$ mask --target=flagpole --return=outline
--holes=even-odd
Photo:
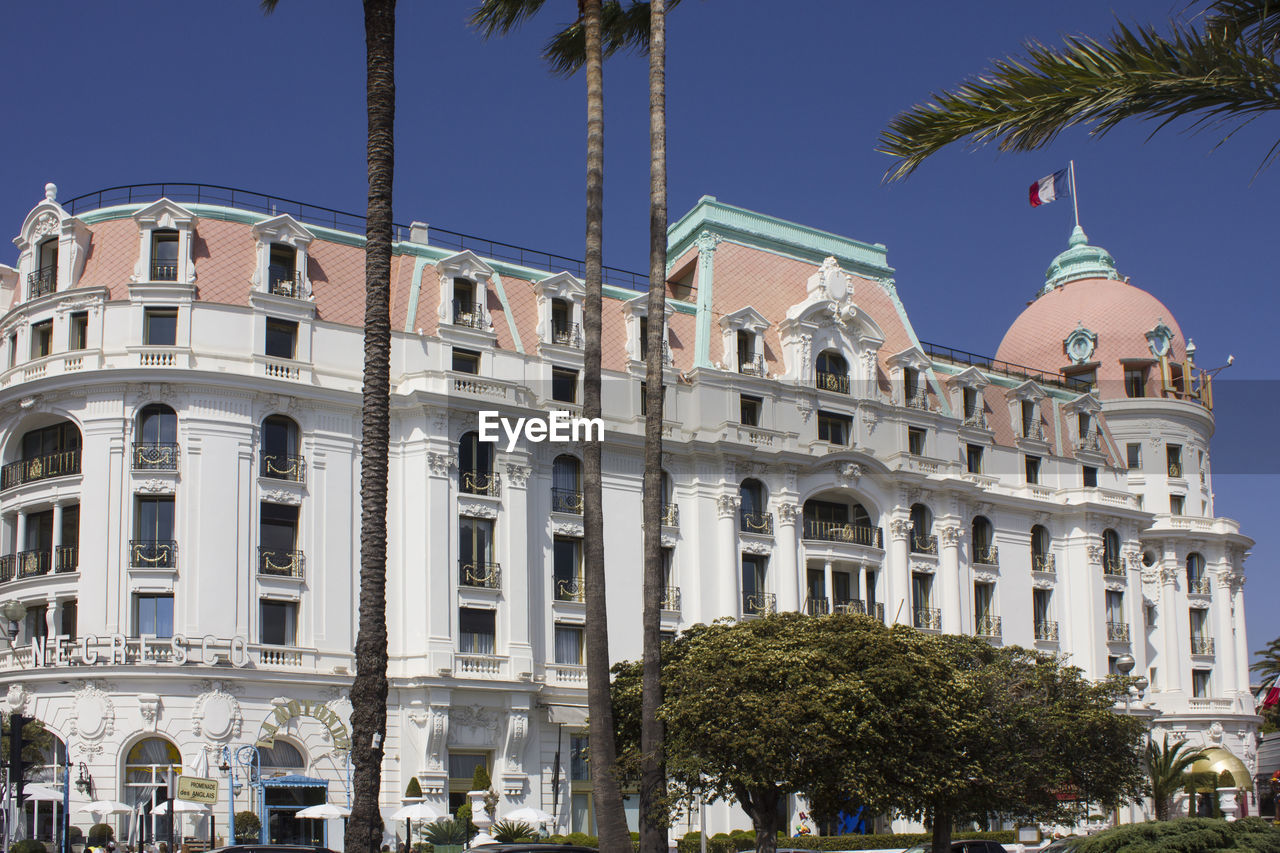
[[[1074,161],[1073,159],[1069,161],[1070,167],[1071,191],[1073,202],[1073,208],[1075,219],[1075,226],[1079,227],[1078,199],[1075,176]]]

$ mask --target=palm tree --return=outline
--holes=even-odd
[[[1188,741],[1180,740],[1170,746],[1167,733],[1160,747],[1150,741],[1147,746],[1147,759],[1149,778],[1156,820],[1169,820],[1174,795],[1185,788],[1191,780],[1189,770],[1196,761],[1203,757],[1203,751],[1186,746]]]
[[[601,850],[610,853],[630,853],[631,841],[623,809],[620,784],[618,780],[610,683],[602,495],[602,442],[587,442],[584,448],[583,483],[583,536],[586,625],[586,654],[589,742],[595,812]],[[603,54],[601,38],[602,0],[578,0],[578,23],[584,39],[583,53],[587,88],[587,165],[584,330],[584,417],[601,418],[602,223],[603,219]],[[472,24],[487,36],[508,32],[541,10],[546,0],[483,0],[473,13]]]
[[[1261,687],[1266,688],[1280,685],[1280,638],[1276,638],[1269,643],[1265,650],[1254,653],[1258,659],[1249,667],[1251,671],[1259,674],[1261,678]]]
[[[1099,136],[1126,119],[1158,120],[1157,131],[1179,118],[1193,117],[1193,128],[1221,127],[1226,138],[1261,115],[1280,109],[1280,68],[1275,57],[1280,40],[1280,5],[1270,0],[1211,0],[1195,29],[1188,22],[1176,21],[1167,37],[1148,27],[1131,28],[1120,23],[1105,41],[1082,36],[1070,37],[1060,49],[1030,42],[1026,57],[997,60],[993,69],[896,116],[881,136],[879,150],[899,159],[887,174],[891,180],[906,177],[928,157],[951,143],[966,139],[978,145],[998,139],[1000,151],[1032,151],[1051,143],[1063,129],[1078,124],[1090,125]],[[1263,156],[1263,167],[1280,151],[1280,141]]]
[[[388,465],[391,326],[389,310],[393,227],[392,217],[395,93],[394,70],[395,0],[363,0],[366,47],[367,157],[368,183],[365,258],[364,370],[362,403],[360,584],[358,630],[355,651],[356,674],[351,691],[352,811],[345,830],[344,848],[355,853],[377,851],[382,844],[383,824],[378,806],[386,722],[387,679],[386,578],[386,520]],[[260,0],[265,13],[274,11],[280,0]]]

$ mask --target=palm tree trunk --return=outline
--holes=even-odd
[[[388,470],[390,325],[389,304],[392,243],[392,203],[395,95],[394,70],[395,0],[364,0],[367,63],[368,165],[368,197],[366,243],[366,290],[361,462],[361,534],[359,622],[355,653],[357,673],[351,691],[352,764],[354,769],[352,813],[346,827],[344,846],[351,853],[375,853],[382,844],[383,824],[378,806],[386,720],[387,681],[386,576],[386,519]]]
[[[665,799],[664,730],[658,714],[661,703],[661,604],[664,586],[661,538],[663,425],[665,389],[663,385],[667,227],[665,94],[665,0],[651,0],[649,65],[651,172],[650,203],[650,262],[647,307],[646,409],[643,508],[644,543],[642,653],[640,826],[640,853],[664,853],[668,849]]]
[[[602,853],[630,853],[631,847],[616,770],[616,753],[610,683],[602,502],[602,442],[586,442],[584,450],[584,568],[586,623],[586,654],[590,760],[597,828]],[[601,40],[601,0],[579,0],[586,38],[587,123],[588,127],[587,194],[584,324],[584,415],[588,418],[601,418],[601,347],[603,176],[603,97]]]

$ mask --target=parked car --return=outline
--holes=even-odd
[[[1069,853],[1076,845],[1085,840],[1083,836],[1067,836],[1052,841],[1040,849],[1037,853]]]
[[[951,843],[950,853],[1007,853],[1006,848],[994,841],[971,839],[967,840],[956,840]],[[932,853],[932,843],[921,843],[908,848],[904,853]]]
[[[285,844],[262,844],[236,844],[213,849],[208,853],[334,853],[334,851],[320,846]]]

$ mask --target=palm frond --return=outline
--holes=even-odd
[[[1219,36],[1226,39],[1253,42],[1259,48],[1266,46],[1267,51],[1273,51],[1280,34],[1280,4],[1272,0],[1214,0],[1205,11],[1205,29],[1207,34]]]
[[[1092,133],[1100,136],[1127,119],[1158,120],[1156,132],[1175,120],[1196,116],[1196,129],[1239,122],[1254,115],[1280,109],[1280,70],[1269,53],[1252,49],[1241,41],[1203,34],[1175,24],[1170,35],[1163,36],[1149,28],[1131,28],[1120,23],[1106,42],[1082,36],[1068,38],[1061,49],[1030,42],[1025,59],[1009,58],[996,62],[991,70],[895,117],[881,136],[879,150],[900,160],[885,176],[892,181],[909,175],[928,157],[952,143],[966,139],[975,146],[998,140],[999,151],[1030,151],[1051,143],[1063,129],[1081,124],[1092,125]]]
[[[470,15],[469,24],[486,38],[508,34],[536,15],[544,4],[546,0],[482,0]]]
[[[264,14],[268,15],[274,12],[278,6],[279,0],[260,0],[260,7]]]
[[[606,0],[602,6],[602,48],[605,58],[620,52],[648,53],[650,34],[650,5],[648,0],[632,0],[626,7],[618,0]],[[576,23],[550,38],[544,47],[543,56],[554,73],[565,76],[575,73],[585,61],[585,39],[580,25]],[[665,6],[668,14],[681,0],[669,0]]]

